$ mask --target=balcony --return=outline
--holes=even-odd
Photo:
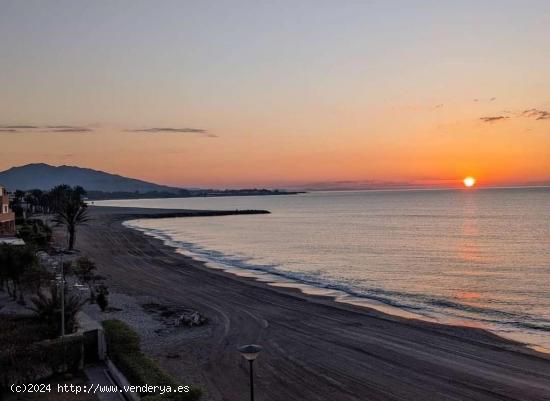
[[[0,223],[15,221],[15,213],[13,212],[10,212],[6,213],[0,213]]]

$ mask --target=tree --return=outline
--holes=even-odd
[[[49,295],[39,292],[36,297],[31,299],[33,306],[29,308],[37,314],[40,320],[47,324],[55,334],[61,332],[61,292],[55,283],[50,288]],[[76,315],[84,303],[78,296],[67,291],[67,287],[65,286],[64,306],[65,316],[65,326],[66,334],[73,332],[75,328],[76,319]]]
[[[27,245],[31,245],[37,248],[42,249],[47,248],[51,239],[52,235],[51,228],[40,219],[28,219],[18,227],[18,236],[24,240]]]
[[[33,213],[37,212],[37,207],[39,206],[43,193],[40,189],[36,189],[29,191],[26,196],[25,199],[27,203],[30,208],[30,212]]]
[[[82,199],[85,192],[83,188],[78,186],[73,188],[63,185],[52,189],[55,216],[53,220],[58,226],[65,226],[68,234],[68,249],[73,251],[76,238],[76,228],[80,225],[85,224],[91,220],[88,214],[87,205]]]
[[[16,215],[17,217],[21,217],[24,215],[24,211],[22,206],[22,202],[25,196],[24,192],[20,190],[16,190],[13,195],[13,199],[11,202],[11,208]]]
[[[25,192],[21,190],[16,190],[14,193],[14,202],[19,203],[21,203],[25,195]]]
[[[71,187],[67,185],[58,185],[50,190],[48,194],[49,194],[50,211],[55,212],[62,207],[62,205],[70,195],[71,191]]]
[[[106,310],[109,304],[108,296],[109,294],[108,288],[103,284],[101,284],[98,288],[97,303],[103,313]]]
[[[38,294],[41,290],[44,285],[50,283],[54,279],[55,275],[51,272],[46,269],[43,265],[39,263],[35,263],[23,272],[21,276],[20,290],[28,294]]]
[[[14,249],[14,247],[3,243],[0,247],[0,285],[2,289],[5,287],[9,295],[13,297],[12,289],[10,287],[10,282],[13,278],[13,274],[15,270],[16,259]]]
[[[96,273],[97,267],[93,261],[86,257],[81,257],[76,260],[74,268],[73,267],[72,272],[78,279],[80,281],[88,286],[90,293],[90,303],[94,303],[96,299],[95,292],[95,284],[104,278]]]
[[[14,300],[18,299],[22,304],[24,300],[23,296],[24,288],[35,288],[36,280],[37,276],[30,271],[38,268],[38,260],[34,251],[31,247],[25,246],[14,246],[3,244],[0,247],[0,283],[6,287],[8,293]]]

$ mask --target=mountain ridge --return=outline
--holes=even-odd
[[[57,185],[64,184],[72,186],[80,185],[88,191],[94,191],[113,192],[117,191],[146,193],[154,191],[171,192],[175,193],[183,189],[154,183],[90,168],[66,165],[54,166],[44,163],[32,163],[20,166],[15,166],[0,172],[0,184],[11,191],[18,189],[25,190],[35,189],[48,190]]]

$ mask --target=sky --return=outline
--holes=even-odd
[[[467,175],[475,176],[481,186],[550,183],[550,1],[260,1],[166,1],[72,0],[38,1],[0,0],[0,170],[23,164],[41,162],[57,165],[78,165],[170,185],[201,187],[285,187],[455,186]]]

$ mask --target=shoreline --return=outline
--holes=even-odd
[[[550,349],[546,343],[530,342],[530,334],[520,330],[514,331],[507,331],[496,323],[493,326],[481,323],[475,320],[462,319],[441,314],[434,316],[423,314],[419,312],[410,311],[403,307],[357,294],[353,290],[341,288],[334,284],[310,281],[287,273],[281,273],[260,268],[244,267],[233,265],[209,258],[192,249],[193,244],[174,240],[168,235],[156,229],[140,227],[138,222],[143,219],[139,218],[122,221],[123,226],[160,240],[165,245],[174,249],[174,251],[201,263],[209,268],[223,271],[242,278],[251,279],[264,283],[271,287],[296,289],[307,296],[319,296],[326,297],[338,303],[349,304],[375,310],[393,316],[409,319],[414,319],[432,323],[454,326],[475,328],[487,331],[499,337],[519,343],[535,351],[550,354]]]
[[[244,279],[251,279],[266,284],[271,287],[285,288],[299,290],[303,295],[326,297],[338,302],[345,303],[377,310],[378,311],[390,315],[405,318],[422,320],[434,323],[441,323],[434,319],[418,314],[413,313],[392,305],[377,301],[364,297],[360,297],[341,289],[326,287],[310,282],[305,281],[282,274],[265,270],[226,265],[222,263],[207,259],[182,246],[177,245],[169,238],[152,230],[133,226],[129,223],[142,219],[128,220],[122,222],[123,226],[162,241],[164,245],[174,249],[174,251],[195,261],[211,269],[219,270]]]
[[[90,209],[95,219],[90,228],[82,228],[77,247],[97,261],[101,273],[111,277],[109,281],[121,292],[139,295],[158,296],[159,282],[163,282],[161,299],[189,304],[211,316],[210,336],[197,340],[201,352],[209,355],[205,360],[194,358],[193,365],[204,371],[204,381],[212,399],[237,398],[246,394],[246,373],[235,350],[236,346],[245,342],[258,342],[267,345],[260,367],[280,377],[283,371],[288,390],[273,389],[275,376],[260,377],[260,390],[271,395],[268,399],[327,399],[322,395],[332,392],[340,400],[360,400],[366,394],[378,393],[377,399],[403,399],[404,394],[414,394],[425,399],[436,392],[444,399],[451,399],[452,394],[475,395],[475,399],[499,399],[506,394],[516,394],[519,399],[544,399],[541,394],[550,394],[550,357],[481,329],[446,325],[389,315],[367,307],[338,302],[331,297],[305,294],[298,289],[275,286],[208,267],[202,262],[181,254],[160,240],[123,225],[124,221],[139,218],[184,216],[217,215],[221,212],[182,211],[110,207],[94,207]],[[215,377],[216,368],[211,365],[219,365],[233,371],[227,378]],[[324,354],[325,349],[339,349],[345,355],[344,359]],[[321,347],[310,339],[317,336],[328,347]],[[495,393],[482,389],[496,386],[501,389]],[[297,327],[285,323],[288,315],[294,316],[291,320]],[[309,359],[315,360],[314,364],[302,364]],[[108,248],[99,253],[98,245]],[[418,341],[411,341],[411,330]],[[392,367],[386,373],[383,364]],[[114,260],[116,268],[108,269]],[[295,355],[303,355],[304,359],[296,359]],[[183,350],[191,344],[182,344]],[[348,393],[350,386],[356,389]]]

